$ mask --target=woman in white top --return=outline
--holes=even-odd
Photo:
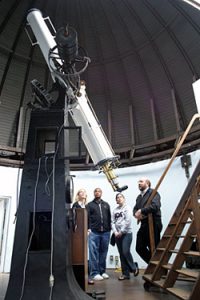
[[[130,273],[133,273],[136,277],[139,273],[138,264],[134,263],[132,255],[130,251],[130,249],[132,241],[132,225],[131,227],[132,219],[132,211],[131,207],[126,204],[126,201],[124,195],[120,193],[119,192],[116,196],[116,201],[118,205],[114,210],[112,214],[112,229],[115,236],[115,239],[117,247],[119,252],[121,264],[122,271],[122,275],[117,279],[121,280],[130,279]]]

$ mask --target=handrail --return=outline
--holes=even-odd
[[[175,150],[168,164],[160,178],[157,184],[149,198],[146,204],[147,205],[149,205],[152,201],[156,194],[159,187],[167,173],[173,162],[182,145],[188,134],[195,120],[199,118],[200,121],[200,114],[198,113],[196,114],[194,114],[191,120],[182,137],[180,137]],[[148,214],[148,218],[149,232],[150,241],[151,255],[152,255],[155,249],[155,243],[154,232],[153,219],[152,214]]]

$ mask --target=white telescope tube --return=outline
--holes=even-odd
[[[95,165],[100,165],[106,161],[104,160],[110,160],[117,159],[103,131],[101,126],[96,117],[91,109],[91,105],[87,97],[84,84],[81,84],[80,92],[80,96],[77,96],[77,101],[73,107],[68,110],[76,126],[81,126],[82,130],[82,137],[85,144]]]
[[[111,184],[114,191],[121,191],[127,188],[127,186],[120,188],[117,181],[117,177],[114,173],[112,169],[119,165],[119,161],[107,139],[98,120],[95,115],[95,114],[87,97],[84,84],[82,84],[79,91],[77,95],[73,95],[73,104],[68,108],[69,112],[73,119],[76,126],[81,126],[82,130],[82,138],[95,165],[97,165],[104,173]],[[57,45],[44,20],[40,11],[36,9],[32,9],[27,16],[27,20],[32,29],[48,66],[51,72],[53,79],[57,78],[60,84],[63,85],[63,79],[59,76],[54,73],[54,68],[56,71],[56,66],[53,62],[59,63],[60,66],[62,66],[62,62],[59,57],[57,48],[56,47]],[[70,86],[67,81],[65,85],[66,89],[66,94],[70,94],[69,93]],[[55,56],[51,56],[49,59],[49,52],[54,48]]]
[[[33,32],[44,57],[51,73],[53,79],[55,82],[55,77],[52,70],[52,66],[54,69],[56,68],[54,63],[52,59],[49,60],[49,50],[55,48],[54,52],[57,56],[58,58],[58,49],[54,47],[58,46],[57,45],[49,29],[42,16],[42,13],[37,9],[31,9],[27,16],[27,20]],[[61,62],[57,57],[57,61],[60,65],[62,63]]]

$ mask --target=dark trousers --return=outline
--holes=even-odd
[[[139,230],[137,233],[136,247],[136,251],[143,260],[148,264],[151,258],[150,239],[149,235],[149,231],[148,220],[146,220],[142,222]],[[155,247],[157,246],[160,240],[160,233],[162,229],[162,225],[161,220],[157,220],[159,221],[154,221],[154,233],[155,243]]]
[[[130,276],[130,272],[135,272],[136,268],[135,264],[133,260],[132,253],[131,255],[130,249],[132,241],[132,233],[125,233],[127,234],[123,234],[120,238],[116,238],[116,242],[118,250],[120,257],[122,272],[122,274],[128,277]]]

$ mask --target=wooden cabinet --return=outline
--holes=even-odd
[[[81,287],[84,291],[87,291],[88,283],[88,245],[87,238],[88,240],[87,229],[87,213],[86,209],[79,208],[77,209],[76,210],[76,225],[77,223],[76,229],[72,234],[72,263],[75,276],[77,281]]]

